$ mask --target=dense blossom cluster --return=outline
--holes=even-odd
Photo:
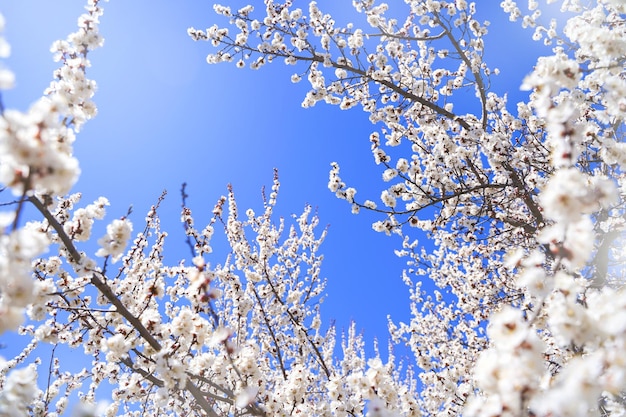
[[[574,13],[561,30],[556,20],[544,24],[539,1],[529,0],[526,12],[512,0],[500,2],[509,19],[533,30],[532,37],[550,46],[521,85],[531,96],[512,111],[506,97],[488,90],[489,78],[498,72],[483,61],[488,24],[477,20],[476,4],[465,1],[404,0],[405,16],[389,17],[403,8],[367,0],[352,1],[361,23],[341,26],[314,1],[303,10],[291,2],[264,1],[265,8],[214,6],[216,13],[227,18],[233,28],[188,29],[193,39],[209,41],[218,51],[206,57],[209,63],[230,62],[255,69],[279,59],[298,68],[291,81],[307,80],[311,87],[302,104],[306,108],[322,101],[347,109],[360,105],[379,128],[368,137],[374,161],[381,169],[384,186],[378,201],[357,199],[357,190],[342,181],[339,164],[332,163],[328,188],[357,212],[370,209],[383,215],[372,227],[377,231],[403,237],[397,254],[408,259],[402,278],[410,289],[411,321],[389,324],[392,342],[385,362],[379,352],[366,358],[363,341],[352,326],[339,344],[334,329],[322,326],[320,310],[324,290],[319,249],[326,232],[317,233],[318,219],[309,207],[290,221],[274,219],[279,183],[277,175],[260,213],[239,210],[232,189],[218,201],[206,226],[199,228],[183,193],[182,219],[191,261],[166,266],[158,202],[147,215],[145,227],[132,238],[133,226],[126,217],[110,222],[93,259],[75,245],[91,240],[94,222],[105,218],[106,197],[80,208],[80,194],[66,195],[80,173],[71,146],[82,124],[95,115],[94,82],[86,78],[87,52],[104,43],[98,32],[99,1],[90,0],[76,33],[52,46],[55,58],[63,63],[46,93],[27,113],[2,109],[0,120],[0,181],[20,198],[14,211],[0,215],[0,332],[19,328],[26,310],[29,321],[18,330],[33,339],[15,359],[0,362],[0,415],[62,415],[76,392],[85,415],[192,415],[421,416],[426,415],[509,416],[620,416],[626,413],[626,304],[623,243],[626,187],[624,129],[626,109],[626,5],[622,0],[563,1],[562,10]],[[91,370],[65,372],[58,358],[51,362],[48,387],[38,389],[36,347],[45,344],[81,348],[91,360]],[[217,228],[222,226],[231,250],[228,258],[215,261],[211,240]],[[409,367],[397,364],[392,345],[405,344],[414,355]],[[20,224],[24,204],[33,204],[44,219]],[[10,88],[14,75],[0,66],[0,88]],[[110,403],[98,403],[101,386],[113,385]],[[433,240],[436,249],[427,252],[416,238]],[[8,43],[0,37],[0,58],[9,55]]]
[[[33,280],[33,260],[48,250],[49,245],[58,240],[50,233],[44,222],[29,222],[20,227],[20,216],[27,201],[48,201],[69,192],[80,172],[77,159],[73,155],[72,146],[76,133],[85,121],[95,115],[96,108],[91,99],[95,90],[95,82],[86,78],[85,71],[89,64],[86,53],[102,45],[102,39],[98,33],[98,19],[102,12],[97,0],[91,0],[79,20],[79,29],[64,41],[55,43],[52,48],[56,60],[63,64],[54,74],[55,79],[43,96],[25,112],[4,108],[4,104],[0,105],[0,182],[19,198],[16,211],[1,213],[0,258],[0,332],[16,329],[23,322],[25,309],[37,321],[45,317],[45,306],[54,288],[53,280]],[[2,387],[0,398],[0,415],[25,416],[33,412],[40,414],[47,408],[34,400],[42,395],[36,384],[37,372],[34,364],[25,368],[13,369],[26,358],[1,363]],[[15,75],[3,65],[0,69],[0,91],[13,87]],[[10,46],[4,37],[0,37],[0,59],[10,55]],[[53,257],[48,264],[48,273],[53,274],[58,268],[58,258]],[[90,233],[84,222],[85,231],[80,231],[80,219],[73,225],[86,239]],[[4,18],[0,15],[0,34],[4,28]]]
[[[370,1],[353,1],[356,10],[364,15],[365,26],[340,25],[313,1],[305,12],[293,2],[265,2],[265,18],[248,8],[235,11],[225,6],[215,6],[215,11],[231,20],[237,31],[215,26],[206,31],[190,29],[192,38],[209,40],[220,49],[206,59],[211,63],[232,61],[255,68],[279,58],[289,65],[302,63],[304,72],[294,74],[292,81],[307,79],[312,87],[302,103],[306,108],[321,100],[345,109],[360,105],[381,128],[369,137],[375,163],[382,167],[382,180],[388,184],[380,193],[380,202],[356,200],[357,191],[342,181],[339,164],[333,163],[328,186],[331,191],[351,204],[354,214],[365,208],[388,214],[372,225],[376,231],[403,236],[403,247],[397,253],[410,259],[403,277],[412,288],[413,318],[410,323],[391,324],[392,337],[413,349],[420,382],[419,408],[425,414],[512,415],[561,415],[618,414],[622,407],[621,361],[615,347],[623,343],[619,328],[607,333],[595,331],[599,306],[590,299],[610,300],[611,314],[620,317],[623,251],[618,250],[623,234],[624,192],[624,162],[623,121],[625,106],[626,7],[622,1],[598,1],[591,5],[578,1],[564,1],[561,9],[574,14],[561,30],[555,19],[544,25],[540,2],[532,0],[525,7],[509,0],[500,4],[511,20],[533,29],[532,38],[552,46],[521,85],[532,92],[529,103],[517,103],[517,115],[511,112],[506,98],[488,90],[488,78],[498,72],[482,60],[488,24],[476,21],[476,4],[463,1],[406,1],[406,16],[388,17],[390,7]],[[409,225],[422,231],[438,245],[434,252],[423,251]],[[439,288],[433,295],[422,286],[422,280],[429,279]],[[474,113],[458,113],[455,107],[470,108],[474,99]],[[387,401],[383,406],[395,410],[396,404]]]
[[[8,109],[3,109],[0,119],[0,182],[21,199],[16,211],[2,213],[2,227],[9,231],[0,237],[1,268],[0,277],[0,326],[3,330],[16,328],[20,324],[23,310],[36,296],[37,290],[31,274],[31,260],[45,251],[50,241],[39,223],[30,223],[18,229],[18,219],[27,198],[39,199],[41,195],[47,198],[66,194],[76,181],[80,172],[77,159],[73,156],[72,147],[76,132],[85,120],[95,115],[95,106],[90,100],[94,92],[95,83],[85,77],[85,69],[90,65],[86,57],[88,51],[102,45],[102,40],[97,33],[97,25],[101,10],[97,1],[91,1],[87,8],[87,12],[80,18],[78,31],[69,36],[67,41],[55,43],[52,49],[56,54],[56,59],[63,62],[63,66],[55,72],[55,80],[42,98],[35,102],[27,112]],[[0,88],[12,88],[12,76],[6,68],[0,74]],[[6,57],[10,51],[6,39],[0,38],[0,57]]]

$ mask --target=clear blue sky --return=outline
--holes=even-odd
[[[306,111],[299,106],[307,90],[306,81],[295,85],[288,80],[295,69],[278,62],[257,71],[235,69],[234,63],[211,66],[204,59],[213,50],[208,43],[194,43],[185,33],[189,26],[203,28],[226,22],[212,12],[212,1],[112,0],[104,5],[101,29],[106,45],[91,55],[92,66],[87,75],[97,81],[99,89],[94,99],[100,112],[79,134],[75,149],[83,173],[74,190],[83,192],[85,205],[102,194],[111,200],[107,221],[123,215],[132,203],[137,231],[148,208],[165,188],[170,192],[161,214],[164,228],[171,232],[166,249],[170,261],[187,255],[179,222],[179,185],[187,181],[190,204],[199,220],[207,219],[215,201],[226,192],[226,183],[232,183],[241,207],[261,208],[260,187],[271,184],[273,167],[278,167],[282,185],[277,211],[282,215],[299,214],[307,202],[317,208],[321,223],[330,225],[328,237],[321,250],[324,254],[323,275],[328,278],[327,299],[322,309],[325,324],[334,319],[339,329],[346,328],[353,319],[369,341],[378,336],[384,347],[387,339],[387,313],[397,320],[408,320],[408,290],[400,280],[403,262],[392,253],[400,244],[398,236],[389,237],[372,231],[371,224],[377,217],[370,214],[351,215],[349,205],[337,199],[326,189],[330,161],[340,162],[343,180],[358,188],[361,199],[377,200],[383,187],[380,170],[375,166],[369,149],[368,135],[374,128],[359,107],[348,112],[321,103]],[[84,0],[0,0],[0,10],[6,18],[7,28],[5,35],[12,46],[12,57],[5,63],[17,74],[17,88],[3,94],[4,106],[25,110],[47,86],[55,66],[48,51],[52,42],[75,30]],[[523,31],[500,11],[497,1],[479,1],[492,23],[487,42],[487,62],[501,68],[502,75],[492,80],[496,92],[508,91],[520,100],[519,85],[536,60],[538,44],[529,41],[531,32]],[[336,19],[340,22],[352,20],[350,2],[343,0],[345,7],[331,6],[344,14]],[[223,262],[226,252],[218,249],[211,263]],[[318,1],[321,10],[336,0]]]

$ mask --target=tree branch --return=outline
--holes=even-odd
[[[160,351],[162,347],[160,344],[145,327],[138,318],[133,315],[123,304],[108,285],[96,275],[95,270],[91,278],[91,282],[116,308],[116,312],[122,315],[138,332],[143,339],[156,351]],[[37,197],[31,195],[28,199],[38,210],[42,214],[57,233],[63,244],[68,251],[71,257],[73,262],[79,265],[82,261],[82,257],[65,231],[63,227]],[[191,381],[187,379],[186,388],[209,417],[219,417],[208,402],[200,389]]]

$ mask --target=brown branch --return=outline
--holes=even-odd
[[[143,339],[147,341],[150,346],[157,351],[160,351],[162,347],[159,343],[145,327],[138,318],[133,315],[123,304],[108,285],[93,272],[91,282],[116,308],[116,311],[124,317],[139,333]],[[65,231],[63,227],[37,197],[32,196],[28,198],[44,216],[56,232],[65,247],[68,251],[74,263],[81,264],[82,257]]]
[[[65,232],[63,228],[56,219],[50,212],[44,204],[35,196],[30,196],[28,199],[46,219],[50,225],[54,228],[66,249],[67,249],[70,255],[72,261],[77,264],[80,264],[82,257],[78,251],[75,247],[71,239]]]
[[[116,311],[124,317],[139,333],[144,340],[156,351],[160,351],[163,347],[159,343],[146,328],[141,321],[128,310],[114,293],[111,288],[94,273],[91,278],[91,283],[116,307]]]
[[[217,413],[213,409],[211,405],[210,405],[205,397],[205,393],[203,393],[191,380],[187,379],[185,388],[189,391],[196,401],[205,412],[211,417],[219,417]]]
[[[412,41],[431,41],[436,40],[441,38],[445,35],[445,31],[437,35],[421,37],[417,37],[395,34],[386,32],[382,26],[379,26],[380,34],[366,34],[366,36],[371,37],[385,37],[403,40]]]
[[[486,183],[473,187],[467,188],[463,190],[455,191],[450,194],[439,196],[441,197],[434,197],[428,194],[424,194],[432,201],[422,205],[418,208],[413,210],[404,210],[400,211],[379,209],[372,209],[361,203],[353,203],[362,208],[367,209],[371,211],[386,214],[401,215],[414,214],[424,209],[449,200],[454,198],[458,198],[465,195],[476,191],[494,188],[502,189],[507,187],[507,184],[497,184]]]
[[[358,75],[370,81],[384,86],[397,93],[408,100],[418,103],[440,115],[457,122],[465,129],[470,130],[471,128],[470,124],[459,116],[428,100],[418,96],[408,91],[388,80],[376,79],[363,70],[349,65],[339,63],[331,60],[327,60],[321,55],[316,53],[312,48],[309,50],[311,56],[294,55],[296,54],[277,51],[260,51],[248,45],[241,46],[236,47],[252,52],[265,54],[283,58],[294,58],[300,61],[306,61],[322,63],[329,62],[332,67],[339,69],[343,69]],[[237,46],[232,43],[232,47]]]
[[[285,310],[291,321],[300,332],[303,333],[306,339],[311,346],[314,353],[316,354],[318,363],[319,363],[328,379],[331,375],[331,373],[319,349],[319,348],[309,336],[306,329],[302,323],[294,317],[294,316],[289,310],[286,303],[282,299],[270,279],[270,275],[267,269],[267,265],[265,265],[264,270],[266,277],[268,283],[277,300],[282,306],[286,307]]]
[[[330,63],[334,68],[343,69],[354,73],[375,83],[380,84],[408,99],[430,109],[436,113],[449,119],[457,122],[465,129],[470,130],[471,128],[468,122],[463,119],[459,116],[431,102],[408,91],[388,80],[374,78],[365,71],[345,64],[340,64],[334,61],[330,60]],[[321,63],[325,62],[324,57],[318,54],[314,54],[311,58],[296,56],[293,57],[297,59],[310,60]],[[292,56],[285,54],[285,57]]]
[[[287,375],[282,356],[280,345],[272,328],[267,314],[264,309],[262,301],[255,287],[252,285],[252,289],[257,301],[267,328],[269,332],[275,346],[276,350],[276,355],[278,360],[282,375],[284,380],[287,380]],[[269,276],[268,281],[269,283]]]
[[[537,203],[533,200],[531,195],[515,170],[508,162],[504,162],[502,165],[509,174],[509,178],[510,178],[514,186],[520,191],[522,195],[522,199],[532,214],[535,218],[538,227],[544,223],[544,218],[540,208]]]
[[[477,85],[480,96],[482,111],[481,120],[483,131],[487,126],[486,89],[480,73],[472,67],[471,63],[465,52],[461,47],[459,43],[450,30],[445,26],[437,13],[434,13],[434,17],[436,21],[444,30],[444,32],[454,47],[461,59],[470,70]]]

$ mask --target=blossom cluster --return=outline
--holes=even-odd
[[[613,320],[624,315],[623,281],[616,281],[610,277],[608,247],[623,230],[619,219],[623,212],[622,176],[616,158],[601,158],[599,162],[589,162],[590,153],[602,155],[601,146],[617,149],[620,138],[615,128],[623,123],[622,115],[615,114],[614,89],[623,91],[623,76],[618,83],[610,82],[624,67],[623,57],[626,47],[622,41],[624,32],[623,7],[606,2],[584,11],[567,23],[564,32],[566,41],[577,46],[575,51],[565,49],[559,40],[553,56],[540,58],[534,71],[524,82],[524,87],[534,89],[529,105],[544,122],[552,172],[537,197],[546,223],[535,234],[535,240],[543,245],[544,251],[534,250],[523,259],[515,260],[511,266],[522,266],[517,283],[524,292],[526,316],[521,315],[507,323],[508,341],[491,336],[492,347],[481,354],[474,375],[482,394],[471,403],[470,415],[517,414],[524,409],[537,416],[620,415],[623,411],[624,370],[621,348],[625,341],[622,327]],[[551,365],[532,369],[535,381],[503,374],[502,370],[511,368],[510,363],[483,375],[486,369],[493,367],[493,358],[510,350],[509,344],[515,345],[515,352],[532,355],[534,362],[540,364],[543,355]],[[494,329],[505,314],[505,309],[492,317],[490,326]],[[545,341],[542,348],[537,342],[540,336]],[[510,380],[521,385],[505,386]],[[517,338],[517,329],[524,329]],[[526,360],[524,369],[531,368]]]
[[[35,365],[28,366],[28,367],[12,371],[7,377],[0,392],[0,415],[6,416],[25,417],[29,416],[28,410],[37,394],[36,381],[37,377],[37,373]]]
[[[102,45],[97,24],[102,11],[97,0],[90,0],[83,15],[78,20],[78,31],[70,35],[66,41],[55,43],[52,48],[57,61],[62,61],[63,66],[54,73],[55,80],[39,99],[25,112],[6,108],[0,104],[0,183],[18,197],[15,211],[2,213],[0,240],[0,333],[16,329],[23,323],[25,310],[32,318],[41,319],[44,315],[45,305],[54,289],[51,280],[33,280],[33,260],[47,252],[51,243],[57,239],[42,221],[31,221],[21,226],[20,218],[29,199],[45,206],[53,197],[67,194],[78,178],[80,172],[77,159],[73,155],[72,146],[75,136],[84,122],[95,115],[95,106],[91,100],[96,84],[85,77],[85,71],[89,64],[86,53]],[[37,387],[37,372],[34,365],[20,369],[14,369],[24,358],[18,361],[1,362],[0,371],[1,377],[0,414],[20,416],[42,411],[41,403],[42,393]],[[0,69],[0,89],[13,88],[14,74],[2,65]],[[77,217],[73,226],[75,237],[88,238],[90,225]],[[0,58],[7,58],[10,48],[4,37],[0,37]],[[58,258],[47,265],[51,274],[57,269],[53,265]],[[4,19],[0,14],[0,34],[4,28]],[[57,406],[60,411],[63,407],[63,398]],[[43,333],[51,334],[52,330]]]
[[[397,255],[408,260],[402,278],[409,288],[411,316],[407,323],[389,320],[390,342],[386,360],[377,346],[370,358],[353,324],[338,342],[335,327],[323,325],[321,311],[325,286],[320,249],[327,231],[318,232],[319,220],[310,206],[289,220],[275,216],[280,184],[277,173],[260,209],[240,211],[232,186],[216,203],[205,226],[199,226],[182,189],[182,221],[190,257],[168,265],[159,213],[163,195],[147,214],[144,227],[137,232],[127,217],[110,221],[93,259],[77,245],[92,240],[95,221],[105,219],[106,197],[79,208],[80,194],[65,196],[80,173],[71,146],[83,123],[95,115],[95,83],[86,77],[87,53],[104,43],[97,29],[102,11],[97,0],[89,0],[77,32],[53,45],[54,57],[62,64],[45,95],[25,113],[4,109],[0,118],[0,180],[20,198],[13,213],[0,215],[0,332],[17,328],[30,342],[14,359],[0,362],[0,415],[63,415],[75,392],[84,411],[106,415],[194,415],[421,416],[425,415],[510,416],[622,416],[626,411],[626,303],[623,266],[626,201],[624,118],[626,90],[626,6],[620,0],[563,1],[562,8],[574,14],[560,31],[555,20],[544,25],[539,1],[528,0],[528,14],[512,0],[500,2],[505,14],[534,31],[532,37],[552,47],[521,84],[531,95],[512,110],[506,96],[489,90],[489,78],[499,72],[483,60],[488,24],[477,20],[477,4],[465,1],[406,0],[402,6],[358,0],[352,2],[361,24],[341,24],[313,0],[304,10],[290,2],[264,1],[264,8],[215,6],[214,10],[232,26],[188,30],[193,39],[208,41],[218,50],[207,57],[208,63],[229,62],[257,69],[278,59],[299,70],[290,79],[311,84],[302,104],[306,108],[323,101],[346,110],[360,105],[376,128],[367,142],[383,185],[378,198],[365,199],[340,176],[340,164],[332,163],[327,187],[356,213],[369,209],[383,216],[372,225],[375,231],[402,236]],[[63,372],[61,360],[52,354],[48,387],[38,390],[36,348],[45,345],[80,349],[92,360],[90,369]],[[222,259],[213,250],[213,235],[222,227],[229,253]],[[20,224],[24,204],[33,204],[44,219]],[[394,346],[405,345],[412,354],[402,363],[396,359]],[[102,406],[98,397],[106,383],[113,387],[110,402]],[[0,87],[12,85],[11,75],[0,67]],[[7,42],[0,38],[0,58],[8,54]],[[405,6],[405,17],[391,16]],[[20,327],[25,310],[30,321]]]
[[[357,190],[343,181],[339,165],[333,162],[327,188],[352,206],[353,214],[365,209],[386,214],[372,226],[377,231],[404,237],[398,255],[408,258],[403,278],[411,287],[412,321],[389,325],[394,341],[409,345],[420,370],[419,408],[427,414],[516,415],[581,415],[596,410],[619,415],[621,404],[615,386],[592,385],[594,377],[616,380],[621,364],[613,352],[616,336],[585,331],[596,324],[589,297],[621,297],[607,286],[622,285],[619,244],[623,232],[624,188],[623,100],[626,95],[624,71],[624,4],[620,1],[562,1],[562,10],[573,14],[561,30],[555,18],[544,24],[540,1],[528,0],[527,12],[513,0],[500,3],[509,19],[533,30],[532,38],[554,48],[540,59],[521,87],[532,92],[529,102],[517,104],[517,114],[512,113],[506,96],[488,90],[489,77],[499,72],[482,60],[488,24],[475,19],[477,5],[467,1],[405,1],[406,17],[396,18],[387,4],[370,1],[352,2],[366,23],[360,28],[351,23],[341,26],[314,1],[305,12],[291,3],[266,2],[265,14],[217,5],[215,11],[231,21],[232,28],[189,29],[193,39],[210,41],[219,51],[208,56],[208,63],[233,62],[256,69],[277,59],[304,69],[290,78],[294,83],[306,78],[312,87],[301,104],[307,108],[321,101],[347,109],[359,105],[380,128],[370,136],[371,153],[385,184],[378,202],[358,199]],[[436,244],[435,251],[425,251],[407,225]],[[621,317],[621,302],[614,300],[612,314]],[[574,365],[590,371],[575,379]],[[422,280],[431,281],[437,290],[425,289]],[[616,357],[616,369],[610,369],[608,357]],[[470,109],[473,103],[476,110],[463,115],[457,108]],[[463,94],[467,86],[475,90],[473,97]]]
[[[0,182],[11,189],[13,193],[24,200],[34,194],[53,196],[66,194],[77,180],[80,172],[77,159],[73,155],[72,146],[76,133],[85,120],[95,115],[95,107],[90,100],[95,88],[95,83],[85,77],[85,70],[89,65],[86,52],[102,45],[102,41],[97,32],[98,18],[102,12],[97,1],[90,1],[86,12],[79,20],[79,30],[68,37],[67,41],[56,43],[53,47],[57,60],[63,61],[63,66],[55,72],[55,80],[42,98],[36,101],[26,113],[11,109],[4,110],[0,118]],[[5,218],[13,220],[3,222],[3,227],[13,226],[12,232],[0,236],[0,250],[2,254],[2,272],[0,276],[0,302],[3,320],[3,330],[14,328],[20,323],[18,309],[23,308],[32,300],[34,284],[29,272],[31,260],[46,250],[48,244],[47,237],[39,231],[37,225],[16,230],[17,222],[22,206],[21,202],[15,213],[4,213]],[[11,87],[9,71],[3,68],[2,83],[4,88]],[[8,55],[9,48],[3,37],[0,41],[2,57]]]
[[[163,264],[163,251],[166,233],[161,231],[157,203],[148,213],[145,226],[125,253],[118,273],[112,278],[92,262],[73,273],[58,263],[59,255],[39,260],[35,269],[42,282],[49,282],[48,276],[59,276],[44,302],[39,302],[47,321],[38,315],[38,326],[25,326],[22,331],[38,342],[82,348],[87,355],[93,356],[92,371],[60,378],[58,384],[68,383],[70,393],[80,388],[79,380],[91,380],[87,391],[79,394],[83,403],[95,409],[98,389],[106,381],[114,387],[110,404],[101,409],[103,415],[131,415],[138,406],[147,415],[169,410],[183,414],[197,407],[219,416],[246,413],[257,415],[282,415],[293,411],[308,415],[329,415],[346,416],[356,414],[389,415],[386,409],[419,416],[413,384],[398,393],[394,388],[402,379],[391,361],[385,364],[379,357],[366,360],[362,338],[352,326],[342,344],[343,358],[336,359],[335,328],[323,329],[319,310],[325,283],[320,272],[322,257],[318,252],[325,235],[316,233],[319,221],[309,206],[289,223],[273,216],[279,189],[277,176],[260,214],[249,208],[241,216],[233,191],[219,201],[207,226],[198,230],[191,210],[185,203],[182,214],[193,256],[192,262],[169,266]],[[94,218],[102,217],[106,200],[102,198],[84,208],[76,208],[78,197],[60,201],[52,214],[58,221],[55,231],[77,243],[84,236],[80,223],[90,228]],[[208,262],[213,255],[208,249],[215,224],[222,224],[232,252],[223,264]],[[58,397],[56,410],[65,408],[69,393],[61,394],[55,385],[33,394],[35,407],[44,407],[46,399]],[[111,242],[130,232],[121,219],[108,226],[103,249],[113,258]],[[33,353],[28,346],[17,361],[6,367],[7,371]],[[51,318],[68,313],[69,320],[63,325]],[[85,288],[90,281],[101,291],[95,296]],[[100,309],[98,305],[111,303],[119,310]],[[60,249],[60,257],[73,249]]]

